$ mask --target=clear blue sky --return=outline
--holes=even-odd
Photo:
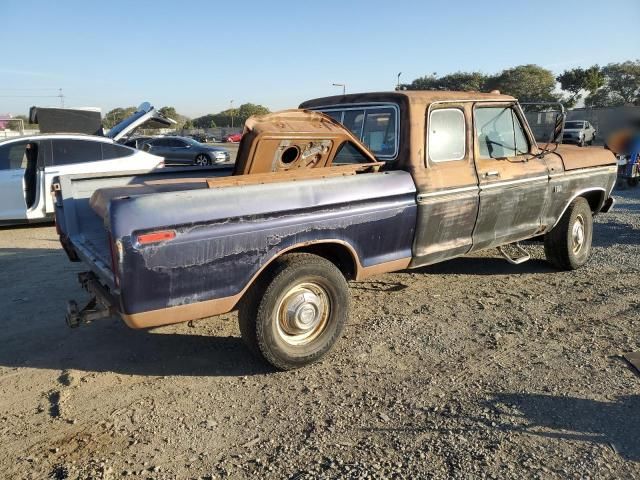
[[[535,63],[557,72],[567,68],[640,58],[640,43],[637,32],[640,15],[640,0],[526,1],[511,0],[433,1],[324,0],[319,2],[295,1],[137,1],[19,0],[0,3],[0,113],[26,114],[29,105],[58,105],[56,98],[7,98],[19,95],[56,95],[56,90],[38,90],[63,88],[67,106],[99,106],[105,112],[116,106],[136,105],[147,99],[157,106],[172,105],[181,113],[194,116],[226,109],[233,98],[235,106],[246,102],[261,103],[272,109],[295,107],[304,99],[339,93],[332,83],[347,83],[347,92],[393,89],[398,71],[405,82],[432,72],[442,74],[462,70],[478,70],[489,74],[518,64]]]

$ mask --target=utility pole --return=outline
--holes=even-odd
[[[234,100],[231,100],[230,102],[230,106],[231,124],[231,125],[232,130],[234,126],[233,115],[233,104]]]
[[[338,87],[342,87],[343,91],[343,93],[341,94],[345,95],[346,93],[346,84],[342,83],[334,83],[331,85]]]
[[[61,108],[64,108],[64,96],[62,88],[59,88],[59,92],[58,96],[60,100]]]

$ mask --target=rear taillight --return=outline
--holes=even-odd
[[[163,231],[158,231],[141,234],[136,237],[137,243],[140,245],[145,245],[167,241],[174,239],[176,236],[176,230],[161,230]]]

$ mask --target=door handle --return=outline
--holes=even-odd
[[[485,172],[484,175],[486,177],[499,177],[500,175],[498,171],[487,171],[489,172]]]

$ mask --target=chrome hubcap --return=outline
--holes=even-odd
[[[307,282],[296,286],[286,292],[278,306],[277,313],[277,330],[281,339],[291,345],[306,345],[320,335],[326,326],[330,310],[330,301],[325,289],[316,283]]]
[[[585,239],[584,220],[580,214],[576,219],[572,228],[572,248],[574,253],[580,251],[584,243]]]

